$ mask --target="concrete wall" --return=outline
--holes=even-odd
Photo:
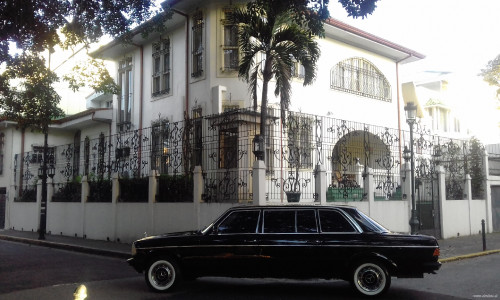
[[[230,203],[202,203],[199,196],[197,201],[186,203],[159,203],[152,201],[155,197],[150,197],[150,201],[146,203],[124,203],[115,201],[107,203],[80,202],[76,203],[49,202],[47,212],[47,232],[71,236],[85,237],[91,239],[108,240],[124,242],[130,242],[146,235],[153,235],[170,232],[193,230],[201,229],[212,222],[227,209],[238,204]],[[442,237],[447,238],[458,236],[477,234],[481,229],[481,220],[487,218],[488,210],[485,200],[449,200],[443,199],[441,203]],[[405,233],[409,232],[409,223],[410,201],[406,200],[388,201],[374,201],[372,195],[365,201],[342,203],[329,203],[324,205],[350,205],[356,207],[392,231]],[[11,228],[16,230],[37,231],[39,224],[40,192],[37,201],[32,203],[9,202],[8,207],[6,228]],[[49,180],[49,196],[52,193]],[[369,178],[365,184],[371,185]],[[155,176],[151,176],[149,180],[154,180]],[[198,180],[198,186],[203,183]]]

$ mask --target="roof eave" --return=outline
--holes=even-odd
[[[399,63],[408,63],[423,59],[425,58],[425,55],[413,50],[382,38],[332,18],[328,18],[325,22],[325,24],[330,25],[325,27],[326,34],[333,37],[338,40],[348,44],[381,54],[390,58]]]

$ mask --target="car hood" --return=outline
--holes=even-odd
[[[381,235],[383,238],[384,242],[389,244],[396,245],[402,244],[406,245],[425,246],[439,246],[436,238],[432,236],[418,234],[414,235],[403,234],[388,232],[390,233],[382,233]]]
[[[200,235],[199,231],[185,231],[183,232],[166,233],[159,235],[146,237],[142,239],[135,241],[134,244],[136,248],[144,248],[160,246],[177,245],[183,245],[195,243],[198,239],[196,238]]]

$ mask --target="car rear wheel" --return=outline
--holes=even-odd
[[[388,273],[386,267],[381,263],[375,261],[371,262],[365,262],[357,264],[354,268],[352,273],[351,282],[356,291],[364,295],[369,296],[376,296],[381,294],[387,291],[390,286],[391,282],[391,278]]]
[[[176,262],[168,258],[160,258],[152,261],[145,273],[145,279],[148,286],[153,290],[157,292],[164,292],[173,289],[177,284],[180,280],[179,268]]]

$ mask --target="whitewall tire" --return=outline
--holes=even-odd
[[[384,265],[378,262],[365,262],[363,263],[357,264],[352,273],[351,282],[356,291],[361,294],[367,296],[377,296],[387,291],[390,286],[391,282],[391,278],[386,269]]]

